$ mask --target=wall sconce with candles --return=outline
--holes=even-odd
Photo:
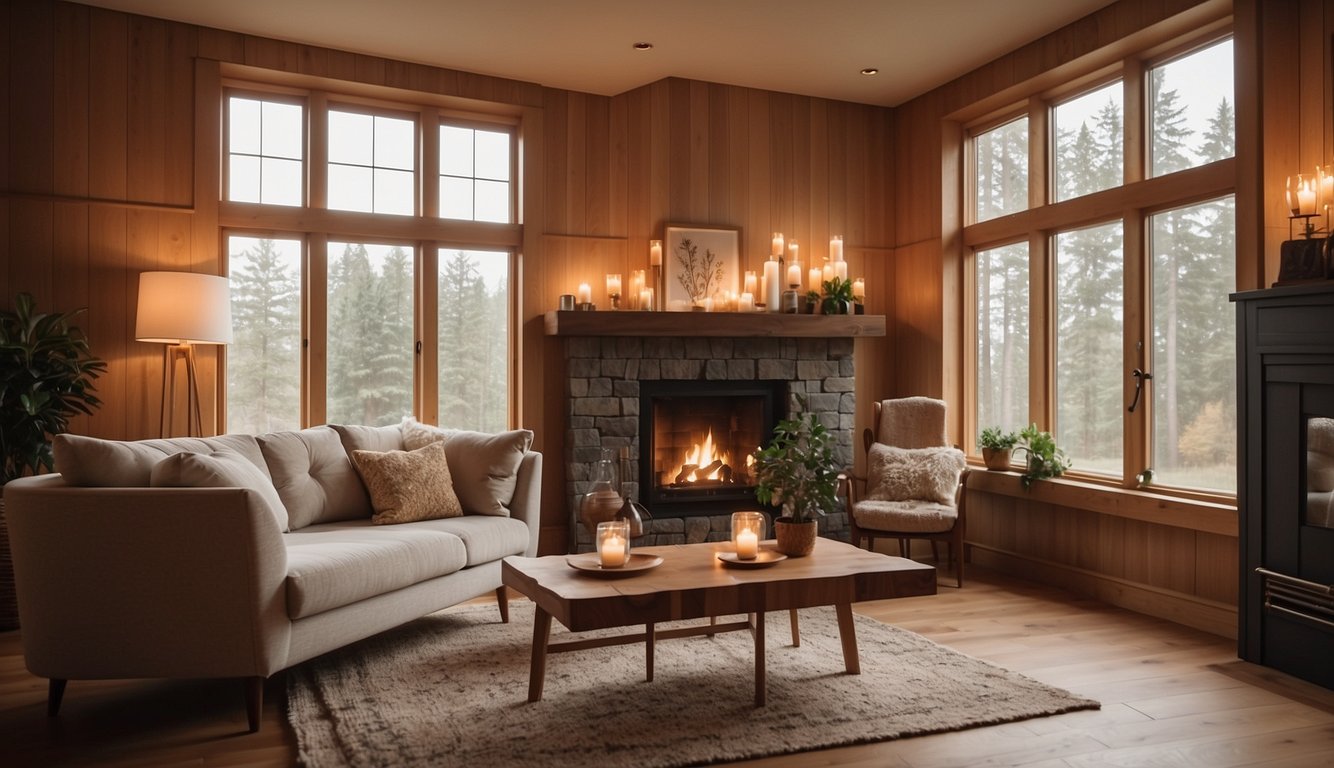
[[[177,363],[184,359],[186,371],[187,436],[202,435],[202,426],[194,350],[196,344],[223,345],[232,342],[232,327],[229,280],[225,277],[185,272],[145,272],[140,275],[135,337],[137,341],[164,343],[161,437],[173,437],[176,397]]]
[[[1279,273],[1275,285],[1282,285],[1328,279],[1334,271],[1331,265],[1329,217],[1330,207],[1334,205],[1334,173],[1330,166],[1319,166],[1314,174],[1299,174],[1286,178],[1286,201],[1291,212],[1289,223],[1289,239],[1281,244]],[[1293,238],[1293,222],[1301,220],[1301,239]],[[1312,220],[1323,216],[1323,227],[1317,227]]]

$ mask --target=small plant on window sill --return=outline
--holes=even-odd
[[[1021,482],[1025,489],[1029,488],[1035,480],[1055,478],[1061,476],[1071,465],[1070,460],[1056,444],[1050,432],[1038,430],[1035,423],[1019,432],[1019,441],[1016,450],[1024,452],[1026,460],[1025,470],[1021,476]]]
[[[979,447],[981,448],[984,462],[989,470],[998,470],[1002,471],[1010,469],[1013,452],[1019,439],[1019,434],[1012,431],[1003,431],[997,425],[983,429],[978,441]]]

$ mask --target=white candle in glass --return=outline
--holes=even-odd
[[[591,303],[591,286],[587,283],[581,283],[577,289],[578,301],[581,303]]]
[[[822,272],[820,268],[814,266],[810,268],[808,275],[808,291],[821,292]]]
[[[738,299],[738,311],[745,312],[750,312],[754,310],[754,305],[753,294],[750,292],[743,292]]]
[[[650,266],[662,266],[662,240],[650,240]]]
[[[755,270],[748,270],[744,272],[743,291],[749,293],[753,294],[756,292],[757,284],[757,276]]]
[[[853,296],[859,298],[864,299],[865,295],[865,283],[864,278],[859,277],[853,281],[852,288]]]
[[[738,558],[745,560],[754,559],[758,553],[758,537],[755,531],[749,530],[743,530],[737,534],[736,545],[736,553]]]
[[[650,288],[645,288],[640,291],[639,296],[640,308],[641,310],[650,311],[654,309],[653,302],[653,290]]]
[[[802,273],[800,264],[794,261],[788,268],[787,281],[788,288],[796,289],[800,287],[802,280]]]
[[[622,567],[626,561],[626,551],[625,540],[618,535],[612,534],[603,543],[600,552],[601,566],[606,567]]]
[[[620,274],[608,274],[606,277],[606,288],[608,296],[621,294],[622,282]]]
[[[784,235],[780,232],[774,232],[772,238],[771,256],[777,257],[783,255],[784,243]]]

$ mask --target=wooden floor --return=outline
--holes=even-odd
[[[1024,766],[1043,768],[1095,766],[1264,766],[1282,768],[1334,765],[1334,693],[1237,660],[1231,641],[1014,579],[973,570],[963,591],[942,585],[938,596],[860,604],[857,611],[920,633],[959,650],[1103,702],[1103,709],[951,733],[753,761],[745,765],[762,766]],[[0,633],[0,766],[131,765],[281,766],[295,764],[295,738],[285,719],[282,674],[269,681],[261,733],[247,734],[240,682],[193,681],[70,682],[60,717],[49,720],[44,713],[46,684],[24,670],[19,633]]]

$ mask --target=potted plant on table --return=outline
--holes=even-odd
[[[1002,431],[1000,427],[992,426],[983,429],[978,442],[981,449],[984,462],[988,470],[1004,471],[1010,469],[1013,451],[1019,439],[1018,433],[1011,431]]]
[[[15,478],[54,469],[50,437],[68,430],[69,418],[79,413],[90,414],[101,402],[94,394],[93,381],[106,370],[106,363],[92,355],[84,335],[69,322],[79,312],[44,314],[36,312],[33,296],[26,292],[16,295],[13,311],[0,311],[0,455],[3,459],[3,475],[0,479],[0,631],[18,627],[7,528],[4,515],[3,486]]]
[[[840,473],[835,461],[832,436],[814,413],[778,422],[769,445],[755,453],[756,497],[762,504],[781,505],[783,514],[774,522],[778,550],[790,556],[805,556],[813,550],[818,526],[817,517],[837,510],[837,490]]]

